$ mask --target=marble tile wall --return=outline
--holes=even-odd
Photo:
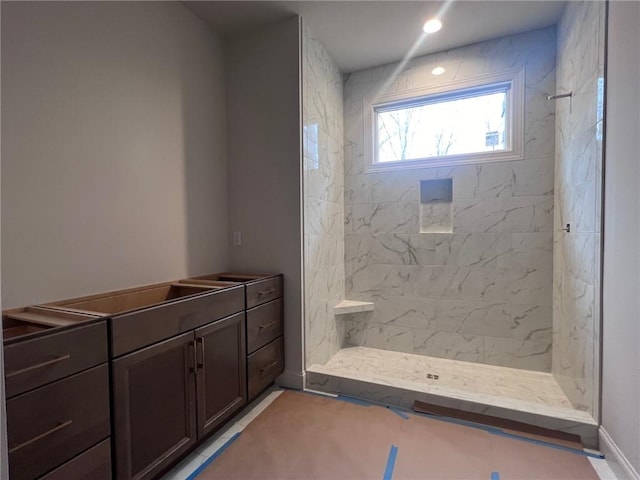
[[[381,66],[347,75],[344,88],[345,150],[344,182],[346,298],[376,303],[374,312],[345,316],[345,343],[453,359],[544,371],[551,370],[555,107],[545,96],[556,91],[555,78],[556,29],[552,27],[412,59],[395,78],[396,65]],[[525,159],[519,161],[365,174],[363,100],[382,93],[437,84],[518,68],[525,69]],[[452,233],[420,233],[420,180],[452,178]],[[432,68],[442,65],[447,72],[439,77],[431,76]]]
[[[558,382],[575,407],[590,412],[594,417],[598,414],[599,342],[599,326],[601,214],[600,210],[602,170],[602,116],[598,109],[598,82],[603,76],[605,2],[581,1],[569,2],[558,28],[558,61],[556,81],[558,92],[573,92],[571,99],[556,100],[556,141],[553,281],[554,285],[552,371]],[[572,232],[566,233],[561,230],[569,222]]]
[[[336,322],[332,308],[344,298],[344,203],[343,96],[342,77],[334,63],[307,25],[303,23],[302,51],[303,85],[303,124],[304,176],[303,181],[304,203],[304,256],[305,346],[307,366],[325,363],[339,350],[343,342],[343,322]]]

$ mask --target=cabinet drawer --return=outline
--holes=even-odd
[[[112,319],[112,346],[113,356],[117,357],[141,348],[207,324],[211,322],[244,310],[243,286],[238,286],[220,290],[196,297],[187,298],[170,303],[159,305],[125,314],[115,315]]]
[[[283,336],[266,345],[248,357],[248,396],[250,401],[261,393],[264,389],[270,385],[273,381],[284,370],[284,347]]]
[[[40,478],[40,480],[112,480],[110,439],[107,439],[72,459],[48,474]]]
[[[282,275],[274,276],[265,279],[252,282],[246,284],[246,308],[249,309],[261,304],[271,301],[282,296]]]
[[[12,480],[31,480],[47,472],[108,437],[110,432],[108,366],[102,365],[15,397],[7,401],[6,405],[9,463]]]
[[[33,339],[4,346],[5,378],[6,396],[9,398],[86,369],[107,361],[107,339],[106,322],[102,321],[94,324],[72,328]]]
[[[283,334],[282,299],[277,299],[270,302],[247,311],[247,350],[250,354]]]

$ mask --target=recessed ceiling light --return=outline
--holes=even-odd
[[[445,68],[441,66],[438,66],[433,69],[431,73],[437,76],[442,74],[445,72]]]
[[[438,19],[436,18],[428,20],[423,27],[423,31],[428,34],[430,33],[434,33],[438,31],[442,28],[442,22]]]

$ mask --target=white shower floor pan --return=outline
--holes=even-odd
[[[415,400],[508,419],[580,435],[585,446],[596,449],[598,424],[589,413],[574,409],[551,374],[511,368],[486,365],[362,347],[349,347],[341,350],[324,365],[313,365],[307,369],[306,388],[325,392],[341,394],[389,405],[412,408]]]

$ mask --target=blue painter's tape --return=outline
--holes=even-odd
[[[352,397],[341,395],[339,395],[335,398],[338,400],[343,401],[354,404],[368,407],[372,405],[372,404],[364,400],[359,399]]]
[[[193,480],[201,473],[216,459],[222,454],[225,449],[226,449],[240,436],[241,432],[238,432],[226,442],[215,452],[206,460],[193,472],[184,480]]]
[[[393,472],[395,465],[397,455],[398,447],[392,444],[389,454],[384,474],[383,480],[392,480]]]
[[[389,406],[387,406],[388,409],[397,415],[406,420],[407,420],[411,417],[405,413],[393,407]]]
[[[491,480],[500,480],[500,477],[499,472],[492,472],[491,475]]]

